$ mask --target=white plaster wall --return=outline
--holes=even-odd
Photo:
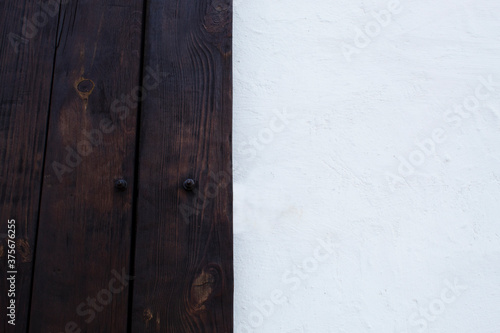
[[[235,268],[236,272],[235,307],[236,332],[302,333],[347,332],[460,332],[499,333],[500,327],[500,4],[498,0],[409,1],[362,0],[234,0],[234,78]],[[379,25],[372,13],[392,9],[390,22],[381,16]],[[360,32],[368,26],[370,37]]]

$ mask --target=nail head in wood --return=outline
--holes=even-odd
[[[188,179],[184,181],[183,185],[184,189],[188,191],[192,191],[195,187],[196,182],[192,179]]]
[[[128,185],[126,180],[122,179],[119,179],[115,181],[115,188],[119,191],[124,191],[126,190]]]

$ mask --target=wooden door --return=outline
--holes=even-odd
[[[232,5],[230,1],[189,1],[123,0],[119,1],[71,0],[41,2],[4,0],[0,5],[2,31],[0,113],[1,185],[0,262],[2,269],[0,306],[4,309],[15,299],[15,327],[6,315],[0,317],[0,331],[12,332],[233,332],[233,316],[231,123],[232,101]],[[9,237],[7,233],[9,220],[15,227],[15,268],[8,268]],[[10,271],[15,275],[15,297],[8,297]]]

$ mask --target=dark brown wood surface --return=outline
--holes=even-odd
[[[47,122],[48,118],[57,22],[57,17],[40,27],[27,27],[23,29],[23,17],[30,19],[39,11],[39,5],[33,1],[3,0],[0,3],[0,31],[1,36],[0,59],[0,240],[0,332],[25,332],[27,328],[32,276],[33,255],[38,216]],[[5,310],[7,306],[7,242],[5,237],[7,232],[7,222],[10,218],[16,220],[17,247],[16,312],[16,327],[8,325]]]
[[[230,1],[172,1],[150,0],[148,4],[144,64],[162,72],[163,81],[159,88],[151,92],[143,104],[141,115],[136,245],[135,256],[135,276],[133,292],[132,332],[232,332],[233,321],[232,218],[231,155],[231,111],[232,107],[231,54],[232,9]],[[182,185],[187,178],[195,179],[197,185],[193,191],[186,191]]]
[[[0,243],[0,332],[176,332],[233,332],[232,170],[231,162],[232,62],[232,1],[142,0],[101,1],[91,0],[63,0],[60,7],[56,1],[3,0],[0,4],[1,47],[0,52],[0,180],[1,184]],[[8,325],[4,313],[7,303],[5,236],[8,218],[17,221],[17,236],[16,327]],[[185,179],[195,179],[195,188],[183,187]]]
[[[137,106],[128,106],[128,114],[118,112],[123,105],[122,96],[129,96],[134,87],[138,86],[140,70],[142,2],[133,0],[107,1],[71,1],[62,8],[59,24],[45,169],[41,204],[30,323],[30,332],[73,332],[73,327],[80,328],[85,332],[127,332],[128,287],[117,281],[113,285],[114,289],[124,289],[112,295],[111,301],[108,293],[110,281],[115,278],[113,271],[129,273],[132,218]],[[125,192],[114,189],[114,180],[124,178],[130,184]]]

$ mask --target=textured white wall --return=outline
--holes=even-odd
[[[345,332],[431,332],[500,333],[500,75],[500,2],[496,0],[411,1],[357,0],[250,0],[235,0],[234,44],[235,256],[236,276],[235,310],[236,332],[302,333]]]

